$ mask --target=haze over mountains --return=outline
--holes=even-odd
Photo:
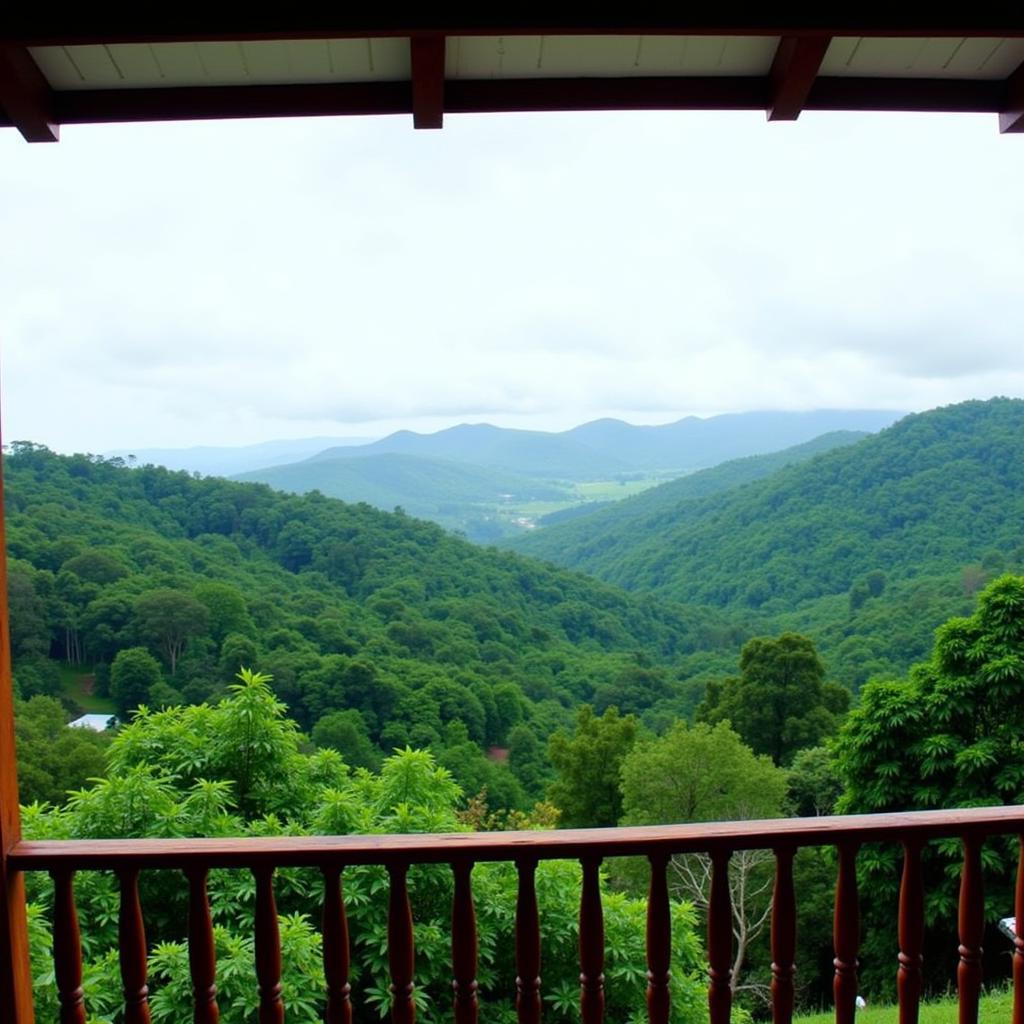
[[[302,493],[314,490],[350,501],[365,501],[387,510],[399,505],[409,513],[429,518],[474,540],[490,542],[534,524],[543,514],[589,501],[625,497],[629,492],[727,459],[772,451],[806,442],[825,433],[847,430],[872,431],[890,423],[899,415],[891,412],[835,410],[831,411],[744,413],[702,419],[691,417],[662,426],[634,426],[617,420],[599,420],[558,433],[505,429],[486,424],[464,424],[431,434],[400,431],[372,444],[328,448],[302,461],[235,474],[237,479],[264,482],[284,491]]]

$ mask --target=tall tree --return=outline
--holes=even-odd
[[[549,788],[549,799],[562,811],[561,822],[565,827],[605,827],[617,825],[622,813],[622,799],[619,775],[623,761],[637,739],[639,724],[634,715],[620,716],[617,708],[611,706],[598,718],[590,705],[584,705],[578,710],[575,731],[571,738],[561,730],[552,737],[549,746],[549,757],[557,773],[556,779]]]
[[[110,692],[118,707],[119,712],[123,718],[127,719],[131,712],[141,704],[147,703],[153,687],[162,680],[162,672],[159,664],[146,648],[136,647],[119,651],[110,668]]]
[[[777,638],[759,637],[749,640],[741,650],[740,676],[709,684],[705,698],[697,711],[696,719],[712,723],[728,721],[755,753],[769,755],[777,765],[789,764],[797,750],[818,745],[823,738],[834,733],[849,703],[849,692],[839,685],[824,683],[825,669],[810,639],[798,633],[786,632]]]
[[[146,592],[137,599],[134,607],[137,623],[141,633],[156,644],[167,660],[171,674],[175,674],[177,664],[190,638],[202,634],[207,629],[209,618],[207,607],[189,594],[171,589],[164,588]]]

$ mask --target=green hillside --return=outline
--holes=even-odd
[[[131,470],[90,456],[59,457],[38,446],[16,444],[5,461],[15,677],[23,695],[61,693],[60,663],[95,669],[97,693],[114,684],[119,654],[137,647],[158,659],[158,680],[147,676],[140,700],[197,702],[222,693],[242,663],[274,675],[274,688],[303,729],[341,736],[369,764],[396,747],[429,745],[442,756],[453,750],[451,766],[469,793],[487,785],[496,804],[516,805],[541,789],[547,738],[581,702],[623,695],[637,708],[678,708],[685,695],[681,669],[684,659],[703,649],[733,652],[739,637],[718,613],[655,602],[509,552],[478,548],[429,523],[316,495],[288,496],[261,485],[236,483],[150,467]],[[486,761],[482,748],[511,746],[514,770]]]
[[[325,495],[351,502],[363,502],[388,510],[399,506],[411,515],[432,520],[450,529],[472,531],[480,520],[494,519],[496,508],[536,501],[574,500],[568,489],[547,481],[532,479],[467,463],[425,456],[391,453],[360,457],[319,458],[240,474],[238,480],[263,482],[279,490],[302,494],[316,489]]]
[[[1024,401],[996,399],[970,402],[904,418],[894,426],[855,445],[834,450],[743,487],[664,507],[659,496],[654,509],[587,534],[584,524],[603,521],[609,512],[545,531],[529,544],[552,560],[584,570],[611,582],[672,600],[707,603],[734,614],[752,615],[757,629],[800,628],[813,637],[836,675],[854,685],[874,672],[899,671],[927,653],[933,628],[950,615],[960,613],[979,586],[994,572],[1019,565],[1024,551],[1024,460],[1020,457],[1024,425]],[[634,511],[659,491],[631,500]]]
[[[785,466],[805,461],[822,452],[854,443],[869,435],[862,432],[836,431],[779,452],[735,459],[652,488],[639,495],[611,504],[605,504],[588,514],[585,508],[569,510],[570,515],[556,514],[544,518],[540,524],[546,528],[510,540],[509,547],[566,565],[586,561],[587,551],[604,546],[607,537],[628,537],[632,525],[642,530],[654,515],[671,514],[681,503],[716,494],[768,476]]]

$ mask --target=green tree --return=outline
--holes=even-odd
[[[165,588],[146,592],[137,599],[134,607],[136,619],[140,633],[155,644],[167,659],[171,674],[175,674],[177,664],[190,638],[204,633],[208,627],[209,615],[206,606],[187,593]]]
[[[973,615],[951,619],[937,631],[931,659],[914,667],[907,679],[871,682],[862,690],[860,705],[851,712],[836,744],[837,763],[845,788],[838,807],[844,813],[879,812],[1023,803],[1024,791],[1024,577],[1005,575],[992,582],[981,593]],[[932,985],[940,988],[948,983],[942,951],[956,946],[956,936],[949,931],[961,853],[956,843],[943,843],[924,851],[927,931],[925,961]],[[891,937],[891,922],[896,906],[899,871],[897,851],[871,847],[858,860],[863,885],[876,896],[865,910],[865,945],[867,963],[876,963]],[[1012,871],[1017,853],[1001,844],[986,845],[986,916],[990,924],[1005,913],[1005,894],[1012,892]],[[880,991],[891,986],[889,975],[868,971],[865,984]]]
[[[134,709],[148,701],[152,688],[162,680],[161,666],[146,648],[136,647],[119,651],[110,668],[110,690],[111,696],[117,704],[121,716],[126,719]]]
[[[842,687],[824,682],[825,670],[810,638],[788,631],[777,638],[759,637],[749,640],[741,650],[740,676],[709,684],[705,698],[697,710],[696,719],[712,723],[728,721],[755,753],[767,754],[779,765],[787,765],[798,750],[819,744],[823,738],[834,733],[849,702],[849,693]]]
[[[578,710],[574,733],[571,738],[561,730],[552,737],[549,746],[549,758],[557,774],[549,789],[549,799],[562,811],[561,824],[567,827],[607,827],[617,825],[623,809],[619,775],[623,761],[638,737],[639,723],[633,715],[620,716],[617,708],[611,706],[599,718],[588,704]]]
[[[724,721],[713,726],[701,722],[691,728],[681,720],[662,737],[639,740],[622,762],[623,824],[635,825],[777,817],[783,813],[787,787],[787,773],[764,755],[756,755]],[[738,851],[729,860],[729,877],[735,942],[732,981],[734,992],[741,987],[750,950],[767,925],[771,909],[772,857],[770,850]],[[703,855],[673,857],[672,864],[675,891],[706,912],[709,906],[712,866],[710,858]]]
[[[382,760],[381,752],[376,748],[370,739],[362,716],[356,709],[345,709],[328,714],[319,720],[313,728],[312,735],[313,742],[319,747],[327,747],[337,751],[351,767],[363,767],[377,771]]]

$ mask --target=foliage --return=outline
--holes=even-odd
[[[697,710],[697,719],[713,723],[728,721],[754,753],[769,755],[777,765],[788,765],[797,751],[816,745],[836,730],[841,715],[849,705],[849,692],[842,687],[824,682],[825,670],[810,638],[794,633],[784,633],[776,639],[761,637],[751,639],[743,647],[740,659],[740,676],[709,684],[704,700]]]
[[[634,715],[620,716],[616,707],[610,707],[598,718],[589,705],[583,705],[577,713],[576,725],[572,738],[563,732],[556,733],[550,741],[549,756],[558,776],[549,788],[549,798],[560,810],[562,824],[566,827],[606,827],[616,825],[622,814],[622,798],[619,785],[621,765],[637,739],[639,726]]]
[[[1024,577],[1005,575],[994,581],[980,594],[976,611],[970,617],[950,619],[937,633],[932,658],[914,668],[907,679],[875,682],[865,687],[859,707],[852,711],[836,745],[837,766],[846,787],[838,808],[843,812],[872,812],[1024,803]],[[956,842],[928,846],[925,852],[926,909],[929,942],[941,950],[956,947],[950,924],[955,917],[957,879],[961,854]],[[869,950],[888,940],[880,916],[894,906],[899,875],[895,851],[871,848],[861,857],[860,871],[877,898],[868,916]],[[1013,852],[992,842],[985,847],[986,889],[986,919],[990,924],[1004,915],[1012,888]],[[932,950],[933,982],[943,984],[943,959]],[[880,989],[884,979],[870,978]]]

